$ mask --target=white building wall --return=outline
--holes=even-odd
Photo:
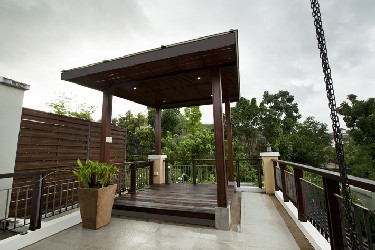
[[[0,174],[9,173],[14,173],[15,162],[20,125],[24,92],[29,86],[0,76]],[[4,190],[12,187],[12,178],[0,179],[0,204],[0,220],[7,216],[6,210],[8,210],[7,201],[7,191]]]

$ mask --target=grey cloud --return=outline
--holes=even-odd
[[[323,122],[330,123],[324,87],[323,76],[309,1],[293,0],[286,1],[274,0],[239,0],[177,1],[173,0],[107,1],[40,0],[36,1],[2,0],[0,4],[0,63],[1,75],[31,84],[31,90],[26,94],[35,98],[27,97],[25,104],[30,107],[37,107],[35,99],[40,100],[40,90],[49,94],[53,87],[76,89],[70,84],[59,80],[61,70],[120,56],[130,53],[228,30],[233,27],[239,29],[239,41],[241,84],[241,95],[247,98],[255,97],[260,100],[264,91],[275,92],[282,89],[287,90],[294,95],[303,116],[314,116]],[[348,0],[321,1],[321,9],[335,89],[338,104],[344,101],[348,94],[353,93],[364,99],[374,95],[375,89],[372,72],[375,67],[375,2],[371,0],[352,1]],[[139,107],[119,100],[115,110],[134,109],[138,111]],[[205,108],[204,118],[206,122],[212,121],[212,110]],[[83,88],[76,88],[82,92]]]

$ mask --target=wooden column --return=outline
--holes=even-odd
[[[106,142],[106,138],[111,136],[111,127],[112,105],[112,91],[108,89],[103,91],[102,113],[101,124],[100,146],[100,154],[99,161],[105,163],[109,163],[110,161],[110,143]]]
[[[161,155],[161,109],[159,106],[157,109],[156,107],[155,122],[155,155]]]
[[[286,170],[286,165],[283,163],[279,163],[280,170],[281,176],[282,188],[283,198],[284,202],[289,202],[289,199],[287,195],[286,178],[285,174]]]
[[[298,218],[301,221],[306,222],[307,220],[305,216],[304,202],[304,198],[303,196],[301,179],[303,178],[303,171],[300,169],[294,168],[294,179],[295,183],[297,200]]]
[[[335,194],[340,195],[340,187],[339,182],[323,177],[323,185],[325,198],[327,218],[328,220],[328,226],[330,237],[330,241],[331,249],[346,249],[347,246],[344,246],[344,241],[342,232],[339,203],[337,198]]]
[[[230,103],[230,99],[228,98],[226,98],[225,103],[225,113],[227,130],[227,134],[228,152],[228,177],[230,182],[232,182],[234,181],[234,177],[233,158],[233,148],[232,135],[231,118]]]
[[[217,197],[218,207],[227,207],[227,183],[225,165],[224,135],[223,123],[222,104],[222,95],[221,76],[219,66],[213,67],[211,72],[212,78],[212,92],[213,104],[214,126],[215,150],[216,182],[217,180]]]

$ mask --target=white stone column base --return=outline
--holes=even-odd
[[[216,207],[215,210],[215,228],[223,230],[230,230],[231,219],[230,216],[230,205],[227,207]]]
[[[153,172],[154,184],[164,184],[165,182],[165,164],[164,160],[168,157],[165,155],[148,155],[148,159],[149,161],[153,161]]]

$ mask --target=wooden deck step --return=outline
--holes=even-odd
[[[117,197],[113,206],[114,214],[122,214],[132,216],[137,216],[156,219],[167,220],[196,224],[200,224],[214,226],[215,216],[215,207],[217,206],[216,189],[216,185],[212,184],[199,184],[195,185],[191,184],[169,184],[167,185],[154,185],[144,190],[142,190],[134,194],[126,194],[120,197]],[[233,188],[228,188],[228,197],[230,201],[233,193]]]

